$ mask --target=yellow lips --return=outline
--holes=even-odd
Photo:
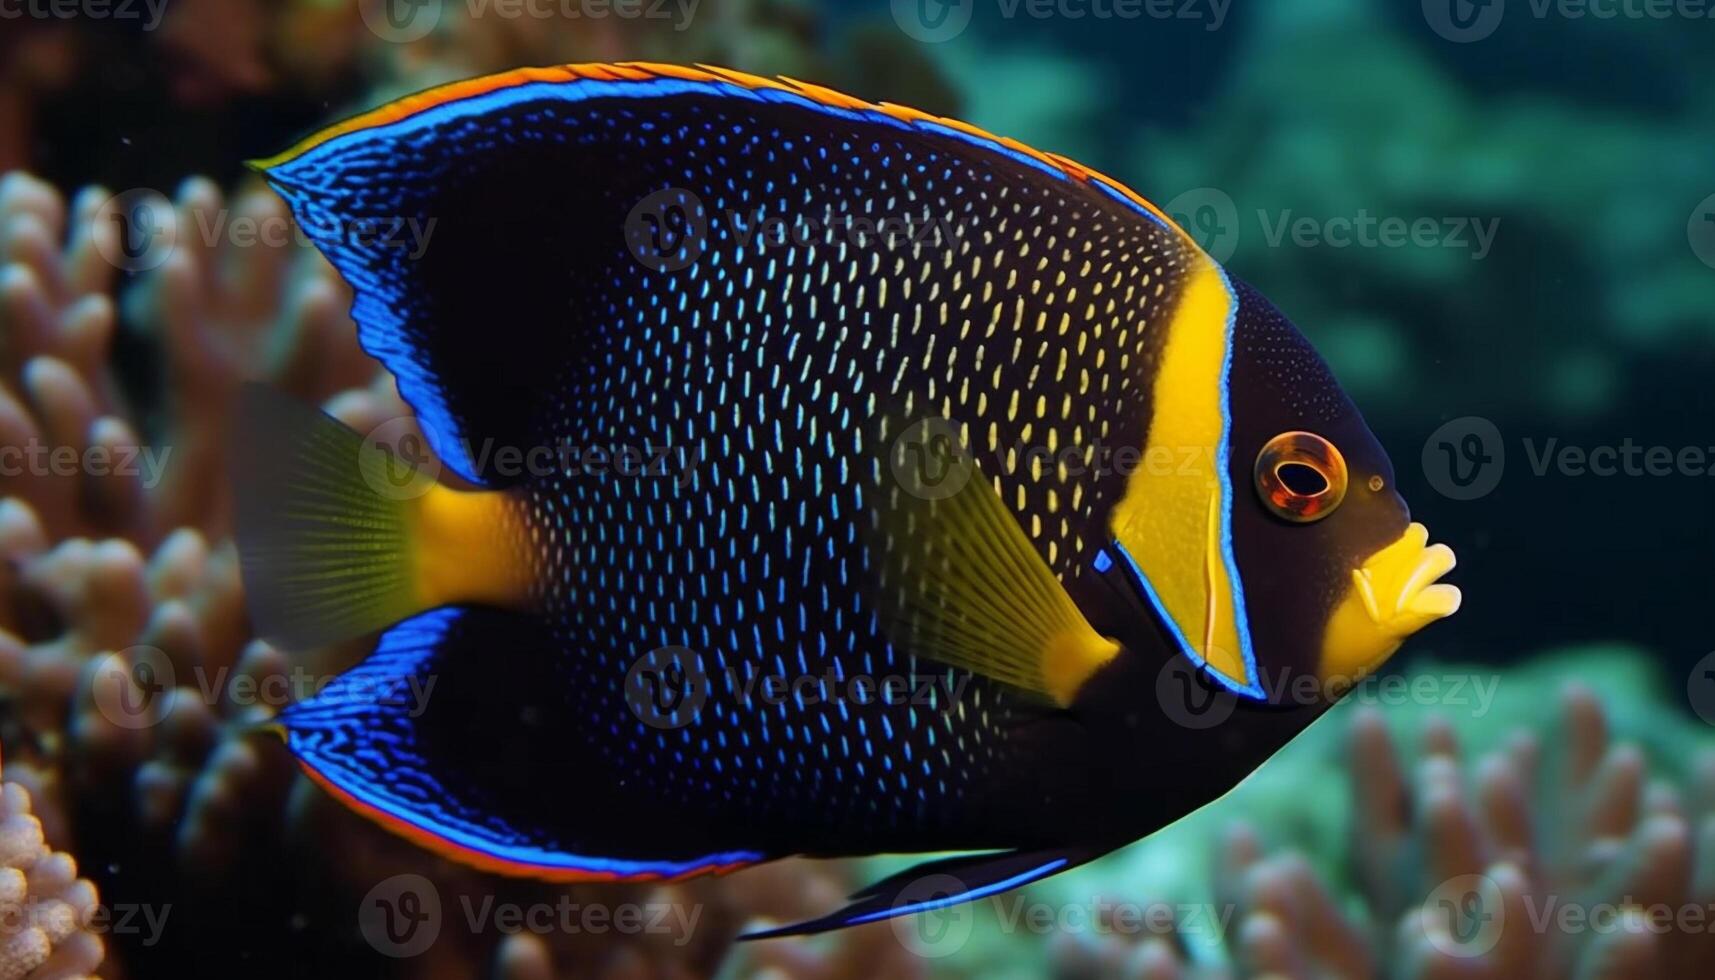
[[[1439,578],[1455,567],[1457,558],[1446,544],[1427,545],[1428,531],[1422,523],[1412,523],[1400,539],[1372,556],[1361,568],[1353,572],[1353,584],[1372,622],[1406,636],[1430,622],[1451,614],[1459,608],[1461,595],[1456,586],[1436,583]]]
[[[1462,593],[1453,585],[1437,581],[1457,564],[1453,551],[1446,544],[1428,545],[1428,530],[1420,523],[1411,523],[1401,538],[1371,556],[1362,567],[1352,572],[1352,585],[1329,620],[1324,639],[1319,673],[1326,682],[1351,684],[1368,674],[1397,649],[1404,639],[1428,624],[1458,611]]]

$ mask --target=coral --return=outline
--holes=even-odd
[[[107,194],[96,187],[80,192],[70,210],[49,185],[15,172],[0,181],[0,376],[0,444],[27,453],[23,474],[0,476],[0,494],[21,498],[38,512],[50,537],[117,536],[148,546],[178,527],[194,527],[213,537],[226,532],[228,506],[221,471],[227,420],[241,382],[266,381],[314,401],[375,377],[375,367],[357,348],[338,279],[313,251],[297,246],[283,205],[272,193],[253,189],[231,203],[207,180],[186,181],[171,209],[164,255],[141,274],[126,296],[127,324],[163,356],[162,377],[129,379],[170,393],[161,405],[130,397],[115,364],[114,264],[123,261]],[[149,418],[147,433],[131,420]]]
[[[339,286],[318,257],[295,245],[278,199],[264,192],[247,193],[231,204],[206,181],[188,181],[176,201],[171,254],[136,278],[125,298],[127,330],[159,346],[170,398],[154,406],[135,396],[116,366],[115,225],[101,219],[106,193],[88,188],[68,207],[49,186],[16,172],[0,181],[0,447],[40,456],[15,456],[0,482],[0,538],[6,601],[0,604],[0,682],[13,698],[9,746],[23,741],[26,772],[40,767],[40,795],[54,801],[80,781],[95,790],[95,776],[140,767],[145,826],[165,825],[186,815],[185,835],[199,841],[200,808],[231,802],[234,792],[193,791],[192,775],[209,761],[208,787],[249,766],[242,747],[216,753],[219,696],[173,697],[162,729],[111,719],[126,684],[157,675],[205,691],[236,669],[240,676],[270,660],[266,652],[249,651],[237,564],[227,534],[222,456],[232,401],[243,379],[263,379],[315,400],[375,377],[374,366],[355,349]],[[240,221],[289,232],[277,241],[212,232]],[[65,842],[67,817],[54,805],[44,811],[52,840]],[[192,798],[187,815],[160,794]],[[61,467],[55,454],[69,452],[73,464]]]
[[[373,959],[374,971],[414,977],[478,972],[486,961],[499,975],[704,975],[715,971],[740,927],[754,916],[807,917],[833,888],[811,888],[805,866],[776,867],[749,877],[665,886],[561,888],[489,876],[447,863],[343,810],[301,777],[278,741],[254,732],[280,705],[307,694],[363,652],[352,647],[291,659],[250,636],[223,487],[227,422],[242,381],[256,379],[315,402],[361,432],[409,414],[387,377],[357,350],[342,291],[319,258],[290,235],[271,243],[264,229],[286,225],[278,200],[265,192],[242,192],[230,202],[205,180],[187,181],[171,205],[174,233],[170,254],[129,277],[119,299],[103,191],[85,190],[71,206],[34,178],[15,173],[0,183],[0,282],[8,286],[0,313],[0,450],[74,445],[81,464],[90,445],[161,454],[160,480],[77,465],[64,471],[7,470],[0,506],[0,726],[13,792],[35,796],[39,839],[86,856],[111,903],[174,909],[173,926],[156,946],[113,935],[115,959],[157,971],[217,952],[234,957],[291,949],[292,969]],[[497,927],[465,928],[465,910],[498,901],[525,909],[567,903],[670,908],[698,916],[695,930],[506,936]],[[434,956],[391,962],[357,932],[365,892],[413,874],[429,884],[447,908]],[[146,371],[116,370],[123,345],[140,345],[159,354]],[[899,954],[870,937],[870,961]]]
[[[144,273],[126,297],[126,318],[164,354],[166,362],[159,389],[167,394],[157,440],[178,455],[161,486],[158,523],[164,527],[194,526],[212,534],[225,533],[228,518],[222,464],[233,403],[243,381],[264,381],[309,401],[321,401],[346,388],[367,383],[377,371],[356,345],[355,332],[343,311],[350,302],[332,270],[312,250],[302,247],[282,201],[270,192],[254,187],[229,202],[210,181],[186,180],[173,203],[174,249],[160,264]]]
[[[1715,908],[1715,751],[1705,749],[1683,773],[1653,772],[1640,745],[1614,739],[1609,714],[1588,687],[1570,686],[1561,697],[1562,719],[1549,732],[1520,728],[1473,760],[1444,718],[1426,721],[1415,760],[1407,760],[1379,711],[1352,711],[1345,733],[1349,809],[1335,847],[1301,841],[1271,854],[1256,830],[1242,822],[1213,837],[1209,918],[1180,922],[1180,930],[1207,922],[1228,923],[1212,937],[1225,945],[1224,966],[1174,934],[1081,936],[1057,950],[1057,974],[1065,977],[1177,976],[1490,977],[1648,977],[1697,975],[1715,961],[1715,938],[1707,918]]]
[[[116,323],[110,292],[116,271],[102,253],[113,246],[114,228],[94,219],[105,195],[95,188],[80,194],[69,210],[53,188],[24,174],[13,173],[0,180],[0,383],[0,444],[22,451],[34,446],[68,447],[80,459],[92,443],[113,449],[138,443],[135,434],[114,414],[119,394],[104,364]],[[139,520],[135,489],[128,480],[86,485],[77,467],[56,467],[44,459],[36,465],[54,472],[12,475],[16,461],[0,479],[0,492],[22,498],[42,513],[55,535],[135,529]]]
[[[188,181],[176,201],[171,255],[133,279],[122,303],[115,301],[114,227],[99,219],[107,194],[86,189],[69,209],[52,189],[25,174],[10,174],[0,186],[0,451],[73,450],[70,467],[9,463],[0,492],[0,689],[7,694],[2,739],[12,759],[9,774],[37,796],[42,831],[52,844],[99,856],[119,897],[149,896],[125,871],[162,863],[206,886],[244,867],[244,850],[278,839],[294,777],[282,755],[243,733],[277,704],[258,703],[257,690],[286,690],[284,658],[249,639],[237,562],[228,534],[222,471],[226,421],[242,380],[261,379],[315,400],[378,377],[373,364],[356,350],[339,286],[313,253],[295,244],[278,201],[265,191],[242,194],[231,204],[206,181]],[[151,405],[116,368],[116,312],[123,306],[130,342],[157,345],[168,398]],[[353,414],[404,411],[380,384],[337,401]],[[89,449],[107,446],[110,460],[156,452],[165,469],[99,467]],[[244,221],[287,232],[275,242],[208,231]],[[105,820],[131,829],[130,836],[96,832]]]
[[[101,910],[94,885],[78,876],[77,862],[66,853],[56,851],[47,843],[40,820],[31,812],[31,794],[18,782],[0,784],[0,922],[0,978],[7,980],[62,980],[93,975],[104,959],[104,944],[97,934]]]

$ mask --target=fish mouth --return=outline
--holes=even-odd
[[[1438,580],[1456,566],[1456,555],[1446,544],[1429,545],[1427,527],[1413,521],[1399,540],[1373,555],[1352,574],[1354,590],[1375,626],[1402,639],[1431,622],[1452,615],[1460,607],[1462,595],[1458,587]]]
[[[1351,573],[1351,586],[1333,612],[1326,626],[1318,673],[1342,689],[1374,671],[1409,636],[1433,622],[1455,613],[1463,597],[1456,586],[1438,581],[1457,565],[1453,550],[1444,544],[1429,545],[1427,527],[1416,522],[1409,524],[1400,538],[1377,552]]]

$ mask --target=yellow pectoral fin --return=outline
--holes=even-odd
[[[950,463],[965,474],[963,487],[950,495],[911,485],[891,485],[880,491],[887,496],[871,547],[879,577],[878,607],[886,630],[896,646],[907,652],[979,674],[1046,697],[1062,707],[1070,704],[1089,677],[1119,652],[1119,645],[1095,632],[1005,505],[995,487],[967,460]]]
[[[1085,623],[1080,623],[1069,631],[1050,637],[1043,659],[1043,675],[1046,692],[1061,706],[1069,705],[1091,675],[1117,655],[1119,648],[1113,641],[1099,635]]]

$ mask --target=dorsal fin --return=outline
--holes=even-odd
[[[774,79],[712,65],[685,66],[641,61],[614,63],[579,63],[548,67],[528,67],[440,85],[396,100],[320,130],[276,156],[249,162],[252,168],[267,173],[335,138],[401,121],[434,108],[534,82],[567,83],[639,82],[673,80],[695,83],[724,83],[756,93],[787,93],[833,109],[879,114],[930,132],[953,132],[1026,158],[1080,182],[1093,184],[1184,234],[1165,212],[1123,183],[1061,155],[1036,149],[1012,138],[999,136],[972,124],[890,102],[871,102],[816,84],[785,77]]]
[[[870,103],[806,82],[766,79],[724,69],[631,63],[522,69],[432,88],[329,127],[278,156],[252,164],[288,202],[298,223],[352,286],[360,343],[394,372],[437,456],[467,481],[488,487],[512,486],[522,474],[501,472],[507,453],[531,452],[565,438],[659,443],[661,432],[580,432],[563,407],[580,398],[648,399],[662,392],[602,390],[603,360],[628,343],[673,344],[709,323],[675,322],[653,335],[637,336],[688,291],[735,290],[726,266],[695,269],[688,283],[661,269],[637,270],[638,211],[659,194],[676,194],[669,206],[700,218],[712,247],[724,246],[726,263],[755,244],[717,219],[766,202],[784,208],[783,187],[796,188],[795,203],[837,189],[840,202],[864,200],[867,167],[836,168],[829,154],[886,146],[876,161],[905,174],[906,160],[939,159],[946,172],[1061,199],[1085,216],[1095,212],[1160,224],[1196,248],[1158,209],[1124,186],[1074,163],[963,123],[895,105]],[[748,276],[770,276],[766,268],[741,270]],[[668,232],[655,226],[657,247]]]

